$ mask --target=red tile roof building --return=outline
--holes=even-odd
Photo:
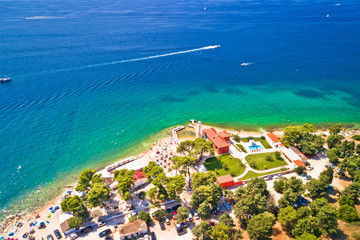
[[[278,138],[272,133],[267,133],[265,137],[268,142],[271,146],[276,148],[280,146],[278,145],[281,145],[282,144]]]
[[[234,179],[230,176],[232,175],[224,175],[226,176],[221,176],[216,178],[217,185],[218,184],[220,185],[224,188],[229,187],[234,185]]]
[[[134,176],[133,174],[134,184],[133,188],[135,188],[140,186],[146,183],[146,176],[143,171],[137,170],[136,169]]]
[[[202,133],[202,137],[212,142],[215,149],[218,154],[228,153],[229,151],[230,144],[226,141],[229,141],[230,139],[230,134],[225,131],[217,131],[213,128],[209,128],[207,129],[203,129]]]

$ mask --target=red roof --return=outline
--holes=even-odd
[[[221,135],[225,135],[225,133],[229,134],[226,132],[222,132],[222,134],[220,135],[221,132],[218,133],[214,128],[210,128],[208,129],[204,129],[203,132],[204,133],[207,135],[208,139],[209,140],[215,144],[218,148],[227,147],[231,146],[230,145],[224,138],[225,137],[221,136]]]
[[[146,178],[146,176],[142,171],[138,170],[136,170],[134,175],[133,176],[133,177],[135,181],[140,180]]]
[[[305,166],[304,162],[303,162],[300,160],[295,160],[292,162],[296,164],[296,166],[300,167],[301,166]]]
[[[281,141],[272,133],[267,134],[267,135],[274,143],[278,143]]]
[[[221,176],[216,178],[216,180],[218,184],[222,184],[232,182],[235,180],[230,176],[232,175],[224,175],[226,176]]]
[[[217,135],[223,138],[229,138],[230,136],[230,134],[224,130],[225,131],[221,131],[217,132]]]

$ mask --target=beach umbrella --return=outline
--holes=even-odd
[[[53,207],[50,207],[49,209],[50,211],[53,210]]]
[[[51,214],[49,214],[48,213],[47,218],[50,218],[51,216]]]
[[[35,232],[34,228],[33,230],[32,228],[29,232],[30,234],[34,234]]]

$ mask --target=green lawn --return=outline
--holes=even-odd
[[[243,153],[247,153],[247,152],[243,145],[239,144],[236,144],[236,145],[238,149],[239,150],[245,152]]]
[[[266,139],[256,138],[253,140],[260,142],[263,146],[263,147],[267,149],[271,149],[272,148],[268,142],[267,143]]]
[[[266,175],[271,174],[282,171],[283,170],[276,170],[274,171],[273,171],[265,173],[256,173],[252,171],[250,171],[243,177],[237,180],[244,180],[254,178],[261,176],[262,176]]]
[[[256,169],[257,170],[264,170],[273,168],[287,165],[287,163],[281,158],[282,159],[277,159],[275,155],[275,152],[270,152],[272,153],[267,153],[253,154],[246,156],[246,160],[252,168]],[[268,154],[269,155],[273,157],[273,161],[266,161],[265,158]]]
[[[233,157],[229,154],[223,154],[225,155],[221,155],[214,157],[206,159],[204,164],[207,170],[209,171],[213,171],[216,175],[216,176],[220,176],[227,175],[233,173],[232,175],[234,176],[238,176],[242,174],[245,170],[245,166],[243,165],[239,159]]]

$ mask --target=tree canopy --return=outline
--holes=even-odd
[[[275,217],[270,213],[262,213],[258,215],[256,215],[250,219],[247,229],[247,231],[249,235],[251,240],[260,240],[269,239],[271,236],[273,232],[273,228],[272,226],[275,220]]]
[[[96,171],[94,170],[88,169],[86,169],[82,171],[79,177],[79,179],[78,183],[76,187],[76,191],[83,191],[87,190],[90,186],[91,181]]]
[[[110,197],[110,189],[103,183],[95,183],[89,192],[85,196],[88,203],[87,205],[89,208],[93,208],[98,206],[103,202],[101,201],[108,200]]]
[[[210,238],[212,231],[211,227],[207,221],[203,221],[199,223],[201,224],[194,225],[196,226],[192,229],[192,233],[195,238],[201,240],[206,240]]]
[[[134,180],[133,176],[135,173],[135,171],[133,170],[122,169],[120,170],[116,170],[114,173],[114,177],[115,179],[118,183],[118,191],[124,200],[128,200],[132,197],[131,196],[129,193],[131,189],[134,185]]]
[[[294,146],[299,148],[303,153],[311,155],[315,154],[317,151],[321,151],[323,150],[323,146],[325,142],[322,138],[321,136],[318,136],[312,133],[316,130],[315,129],[314,126],[310,124],[306,123],[301,126],[289,126],[284,129],[284,134],[282,138],[281,137],[281,142],[285,144],[287,146]]]
[[[193,185],[192,183],[193,192],[190,204],[195,208],[199,207],[201,203],[206,202],[212,205],[212,206],[216,206],[219,203],[220,199],[223,195],[223,190],[221,186],[217,184],[216,183],[216,178],[214,174],[210,172],[202,173],[204,172],[200,172],[193,175]]]

